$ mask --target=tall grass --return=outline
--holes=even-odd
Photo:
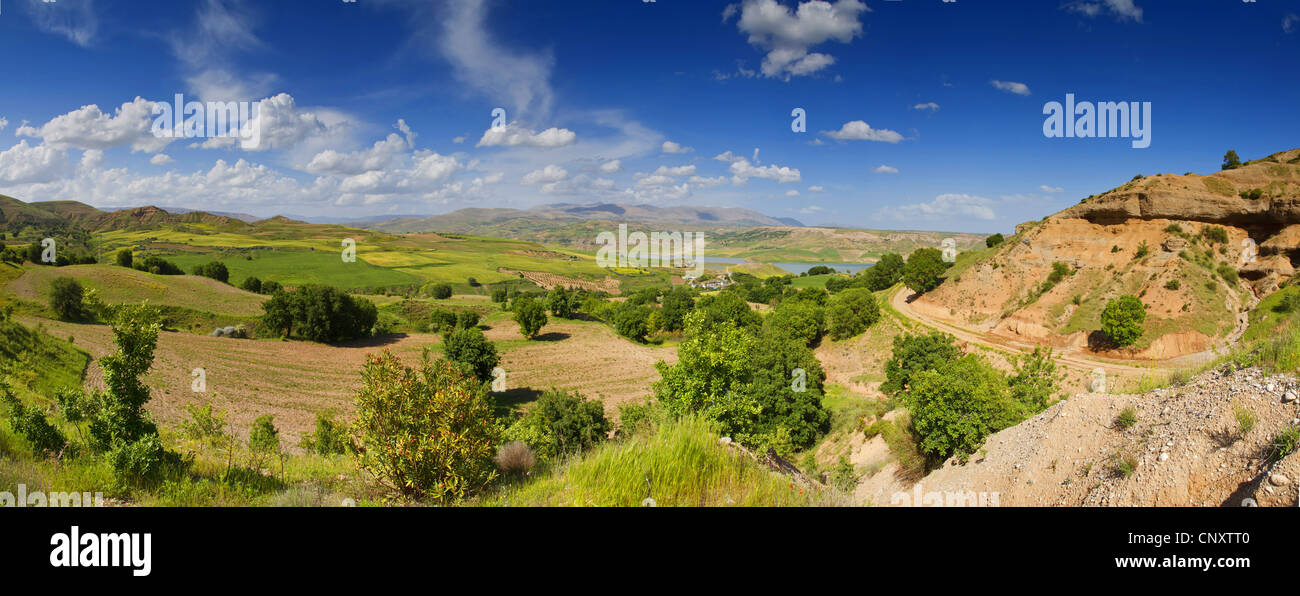
[[[843,498],[826,491],[805,487],[767,469],[732,447],[721,445],[718,436],[705,421],[693,417],[664,423],[652,434],[606,444],[555,468],[551,472],[519,485],[506,487],[477,504],[516,506],[642,506],[648,497],[658,506],[790,506],[835,505]]]

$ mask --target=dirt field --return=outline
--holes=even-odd
[[[387,350],[412,363],[427,345],[440,354],[440,336],[425,334],[400,335],[333,346],[301,341],[235,340],[182,333],[162,332],[159,337],[154,366],[146,380],[155,391],[148,410],[170,427],[185,419],[185,405],[213,403],[217,409],[225,409],[235,433],[244,438],[254,418],[271,413],[282,432],[282,444],[296,448],[301,434],[312,430],[316,412],[332,409],[348,415],[366,355]],[[610,415],[617,414],[615,404],[651,395],[651,383],[659,378],[653,364],[659,360],[676,361],[676,349],[634,345],[598,323],[570,321],[551,322],[539,340],[525,342],[512,321],[498,321],[484,333],[499,346],[510,392],[497,397],[499,404],[522,406],[550,387],[575,390],[604,402]],[[28,325],[43,324],[49,333],[61,338],[74,337],[74,343],[97,359],[115,350],[110,327],[32,319],[22,321]],[[89,388],[103,388],[102,373],[97,363],[90,364],[85,385]],[[207,393],[193,393],[193,369],[205,369]]]

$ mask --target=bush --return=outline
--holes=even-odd
[[[1211,225],[1205,227],[1202,231],[1202,236],[1206,238],[1206,240],[1212,243],[1217,243],[1224,244],[1228,243],[1229,239],[1226,229],[1219,226]]]
[[[870,290],[863,288],[845,290],[831,299],[826,312],[826,323],[829,334],[835,339],[843,339],[861,334],[880,319],[880,309],[875,297]]]
[[[477,328],[480,320],[480,316],[477,311],[469,310],[460,311],[456,316],[456,327],[463,329]]]
[[[1238,271],[1230,265],[1225,263],[1218,266],[1217,271],[1219,276],[1231,285],[1235,285],[1238,280]]]
[[[1121,430],[1126,430],[1134,425],[1139,421],[1135,410],[1132,407],[1123,409],[1114,421],[1114,425]]]
[[[650,331],[649,322],[652,311],[648,307],[635,305],[629,302],[625,302],[614,309],[612,315],[615,331],[620,335],[637,342],[645,342],[646,336]]]
[[[252,452],[261,454],[272,453],[278,453],[280,447],[279,432],[273,423],[273,416],[268,414],[257,417],[250,430],[249,439],[249,447]]]
[[[922,248],[916,250],[910,255],[902,272],[901,280],[909,288],[918,293],[925,293],[937,287],[941,281],[941,275],[947,270],[948,264],[942,261],[942,254],[938,249],[930,248]]]
[[[527,413],[510,427],[505,434],[507,439],[525,442],[536,454],[546,459],[552,459],[560,456],[579,453],[605,440],[612,427],[604,412],[604,407],[599,401],[589,400],[579,394],[552,389],[543,394]]]
[[[893,350],[891,358],[885,365],[886,380],[881,386],[881,391],[896,395],[908,390],[914,377],[921,372],[936,368],[941,364],[961,357],[961,350],[954,344],[955,338],[943,333],[933,332],[926,335],[910,335],[896,336],[893,341]]]
[[[54,279],[51,284],[50,297],[50,306],[60,320],[69,321],[76,321],[84,319],[87,315],[87,311],[83,301],[85,293],[81,284],[73,278],[61,277]]]
[[[1000,233],[996,233],[986,238],[986,247],[990,248],[995,247],[1005,242],[1004,236]]]
[[[151,307],[138,306],[121,308],[118,312],[112,328],[118,350],[98,360],[108,389],[87,401],[88,430],[93,448],[101,452],[107,452],[152,436],[156,438],[157,428],[143,408],[150,398],[150,389],[141,379],[152,366],[160,326],[158,311]]]
[[[497,303],[505,303],[508,298],[508,290],[505,288],[497,288],[492,291],[491,298],[492,302]]]
[[[1250,432],[1254,427],[1257,421],[1255,414],[1250,410],[1238,405],[1234,410],[1234,416],[1237,422],[1240,435],[1244,436]]]
[[[1221,168],[1223,170],[1235,169],[1241,167],[1242,163],[1237,153],[1233,150],[1229,150],[1224,156]]]
[[[1288,313],[1300,311],[1300,293],[1292,291],[1288,291],[1274,308],[1275,312]]]
[[[988,435],[1015,424],[1024,418],[1023,410],[1010,395],[1010,388],[1004,376],[978,356],[972,354],[941,364],[936,368],[919,372],[912,381],[907,403],[914,428],[921,439],[917,447],[933,461],[942,461],[954,455],[964,458],[979,449]]]
[[[124,267],[131,268],[133,264],[133,254],[130,248],[122,248],[116,254],[116,265]]]
[[[1179,280],[1175,279],[1170,280],[1164,285],[1165,289],[1175,291],[1181,289],[1181,284]]]
[[[1292,427],[1280,432],[1268,446],[1268,462],[1275,462],[1295,452],[1300,445],[1300,428]]]
[[[208,263],[196,266],[193,271],[193,275],[207,277],[224,283],[228,283],[229,277],[229,272],[224,263],[217,261],[213,261]]]
[[[465,366],[479,381],[486,382],[492,379],[492,371],[500,364],[500,358],[494,344],[485,338],[481,330],[475,327],[453,330],[445,336],[443,347],[446,358],[451,361]]]
[[[458,318],[456,313],[450,310],[444,309],[433,309],[430,314],[429,331],[435,333],[440,333],[449,332],[457,328],[457,324]]]
[[[204,440],[225,437],[226,411],[215,411],[211,404],[200,406],[193,404],[188,404],[183,407],[188,414],[188,419],[180,423],[182,434],[196,440]]]
[[[179,267],[172,263],[156,256],[150,256],[141,261],[134,262],[134,268],[138,270],[153,274],[164,275],[183,275],[184,271]]]
[[[1140,259],[1146,257],[1150,253],[1150,249],[1148,244],[1145,240],[1140,243],[1138,248],[1135,253],[1134,260]]]
[[[25,437],[32,447],[33,454],[39,457],[46,453],[61,454],[67,443],[65,436],[47,420],[46,416],[38,409],[25,406],[11,393],[8,384],[0,380],[0,403],[4,403],[9,411],[8,416],[10,426],[14,432]]]
[[[567,319],[573,318],[575,313],[569,292],[562,286],[557,286],[550,291],[546,299],[546,306],[553,316],[560,318]]]
[[[346,427],[335,423],[333,411],[317,412],[314,432],[303,436],[300,442],[300,447],[310,453],[326,456],[346,453],[351,446],[351,442],[347,434]]]
[[[407,366],[389,352],[369,357],[362,373],[362,387],[356,395],[355,435],[360,439],[361,466],[383,484],[405,497],[446,502],[465,497],[487,486],[495,476],[493,458],[501,430],[494,417],[492,403],[485,393],[483,384],[463,371],[459,365],[440,360],[430,361],[427,355],[417,368]]]
[[[547,322],[545,307],[538,301],[529,296],[525,296],[515,302],[514,309],[514,321],[519,325],[521,334],[529,339],[536,337],[542,328]]]
[[[1046,409],[1057,395],[1063,374],[1057,374],[1057,365],[1053,357],[1053,349],[1049,347],[1037,346],[1032,353],[1020,355],[1012,358],[1013,370],[1008,380],[1012,398],[1022,407],[1026,415],[1033,415]]]
[[[255,293],[262,293],[263,284],[259,278],[255,277],[248,277],[242,282],[241,287],[243,290]]]
[[[859,477],[855,468],[845,455],[841,455],[836,466],[830,471],[829,480],[829,484],[833,487],[843,492],[852,492],[856,488],[859,481]]]
[[[1145,307],[1136,296],[1126,295],[1108,302],[1101,315],[1102,331],[1116,346],[1123,347],[1132,345],[1141,337],[1146,314]]]
[[[272,295],[282,290],[282,285],[278,282],[270,280],[265,280],[261,282],[260,293],[266,295]]]
[[[132,442],[119,443],[108,455],[108,460],[120,485],[142,485],[159,482],[168,472],[183,469],[185,462],[176,454],[166,450],[157,434],[148,434]]]
[[[378,319],[378,311],[374,304],[366,299],[352,296],[334,287],[319,285],[304,285],[293,292],[277,291],[270,300],[263,303],[264,315],[262,319],[263,326],[286,337],[291,336],[296,328],[302,338],[312,341],[326,343],[362,338],[370,335]]]
[[[430,289],[430,295],[436,299],[447,299],[451,297],[453,292],[452,287],[448,284],[442,283],[444,284],[435,284]]]
[[[825,310],[812,301],[788,300],[779,304],[765,320],[765,327],[769,333],[785,333],[797,339],[807,346],[812,346],[816,344],[821,335],[826,316]]]
[[[536,463],[536,457],[530,448],[524,443],[520,441],[513,441],[502,446],[498,451],[494,460],[497,466],[503,473],[521,476],[530,471]]]

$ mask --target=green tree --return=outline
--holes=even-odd
[[[763,327],[770,333],[784,332],[797,339],[807,346],[815,345],[820,337],[825,323],[826,315],[825,309],[810,301],[789,300],[781,302],[766,319]]]
[[[433,285],[430,289],[430,295],[436,299],[447,299],[452,296],[453,290],[449,284],[442,283]]]
[[[133,254],[131,248],[123,248],[116,252],[116,265],[129,268],[133,267]]]
[[[614,309],[612,316],[615,329],[618,334],[638,342],[645,342],[646,336],[650,331],[649,322],[652,312],[650,308],[633,304],[629,302],[625,302]]]
[[[1026,415],[1033,415],[1047,408],[1059,392],[1059,384],[1065,375],[1058,373],[1052,347],[1036,346],[1032,353],[1021,355],[1013,358],[1013,371],[1008,380],[1012,398],[1021,405]]]
[[[229,272],[224,263],[217,261],[207,263],[196,266],[193,271],[193,275],[207,277],[224,283],[228,283],[229,277]]]
[[[427,354],[417,367],[407,366],[389,352],[368,358],[362,373],[362,386],[355,398],[356,412],[354,433],[359,439],[360,466],[384,485],[408,498],[450,502],[469,496],[487,486],[495,476],[493,459],[502,431],[494,415],[492,401],[486,394],[484,384],[464,371],[459,365],[441,360],[431,361]]]
[[[606,416],[601,402],[588,399],[577,393],[551,389],[543,394],[525,415],[508,428],[504,439],[522,441],[544,458],[553,458],[586,450],[605,440],[613,426]]]
[[[259,278],[250,276],[243,281],[241,285],[241,289],[255,293],[262,293],[262,283]]]
[[[573,318],[574,311],[573,311],[569,293],[567,289],[563,286],[557,286],[548,293],[546,300],[546,306],[553,316],[564,319],[568,319]]]
[[[985,243],[986,243],[986,247],[991,248],[1001,245],[1005,240],[1004,235],[1000,233],[996,233],[986,238]]]
[[[914,377],[922,371],[935,369],[941,364],[961,357],[961,350],[953,343],[955,339],[950,335],[938,332],[934,332],[924,335],[903,335],[894,337],[892,357],[885,364],[886,381],[881,385],[881,392],[896,395],[908,390]]]
[[[906,264],[902,256],[892,252],[883,254],[878,262],[860,274],[865,280],[865,287],[873,291],[882,291],[891,287],[898,283],[902,277]]]
[[[547,323],[546,309],[539,301],[530,296],[522,296],[514,306],[514,320],[519,325],[521,334],[530,339],[534,338]]]
[[[280,289],[271,294],[271,298],[263,303],[264,314],[261,321],[263,327],[284,337],[291,337],[296,321],[301,319],[300,308],[300,303],[295,294]]]
[[[932,462],[943,461],[954,455],[964,457],[977,451],[989,434],[1018,423],[1024,416],[1021,406],[1011,398],[1009,386],[1004,376],[977,355],[972,354],[941,364],[938,368],[921,371],[913,380],[907,401],[913,427],[920,439],[918,447]]]
[[[1243,165],[1237,153],[1233,150],[1229,150],[1224,156],[1221,168],[1223,170],[1227,170],[1239,168]]]
[[[1116,345],[1120,347],[1126,347],[1134,344],[1142,336],[1146,313],[1145,307],[1138,297],[1130,295],[1125,295],[1108,302],[1101,315],[1102,332]]]
[[[279,452],[280,444],[279,432],[273,422],[273,415],[267,414],[256,418],[250,430],[249,441],[249,449],[255,453],[263,454]]]
[[[61,277],[54,279],[51,284],[50,297],[50,307],[61,320],[70,321],[83,320],[87,315],[87,310],[83,302],[85,293],[81,284],[73,278]]]
[[[907,287],[918,293],[924,293],[934,289],[940,284],[942,274],[948,269],[948,264],[943,262],[941,250],[931,248],[921,248],[914,251],[909,257],[903,271],[901,279]]]
[[[494,344],[486,339],[482,331],[476,328],[462,328],[449,332],[444,339],[443,348],[446,358],[451,361],[462,364],[470,370],[478,380],[485,382],[492,379],[492,371],[500,364],[500,358]]]
[[[842,292],[831,299],[826,312],[826,325],[829,333],[835,339],[842,339],[855,336],[863,332],[880,319],[879,306],[873,292],[864,288],[856,288]]]
[[[669,331],[678,331],[684,328],[686,315],[695,307],[694,292],[685,286],[678,286],[664,294],[660,311],[662,328]]]

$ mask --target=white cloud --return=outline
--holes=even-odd
[[[896,174],[900,172],[897,168],[887,165],[882,164],[873,170],[875,173],[882,174]]]
[[[33,146],[24,139],[9,149],[0,153],[0,181],[14,184],[49,182],[53,181],[67,174],[70,168],[66,151],[42,144]]]
[[[937,103],[933,102],[927,102],[914,105],[911,109],[918,110],[928,110],[932,112],[936,111],[941,108]]]
[[[513,52],[491,38],[487,30],[488,3],[484,0],[462,0],[442,3],[446,13],[442,18],[432,18],[428,15],[422,15],[431,22],[440,22],[442,26],[439,32],[421,32],[422,37],[436,41],[443,55],[450,63],[457,78],[480,93],[495,101],[510,102],[516,114],[547,114],[551,110],[554,95],[549,82],[553,60],[548,52],[531,55]]]
[[[233,54],[263,49],[265,45],[254,32],[256,25],[251,11],[240,11],[227,0],[204,0],[196,12],[192,29],[184,31],[173,31],[168,35],[172,52],[183,65],[190,92],[198,95],[198,99],[205,101],[247,101],[270,94],[277,77],[269,73],[238,74],[234,65]]]
[[[853,140],[865,140],[892,143],[897,143],[903,140],[902,135],[894,131],[885,129],[873,129],[866,122],[859,120],[845,123],[839,131],[822,131],[823,135],[842,141]]]
[[[622,165],[621,160],[615,159],[616,160],[611,160],[604,163],[599,166],[599,171],[606,174],[614,174],[622,171]]]
[[[1142,23],[1143,9],[1137,6],[1133,0],[1076,0],[1065,4],[1063,8],[1092,18],[1096,17],[1104,11],[1115,17],[1117,21],[1132,21]]]
[[[97,105],[87,105],[68,113],[56,117],[38,128],[23,125],[16,130],[16,135],[39,138],[52,147],[59,149],[73,148],[102,150],[122,146],[129,146],[132,150],[153,153],[161,150],[175,139],[156,137],[152,132],[153,102],[137,97],[132,102],[124,103],[111,115],[102,112]]]
[[[458,136],[454,138],[453,137],[452,142],[456,144],[461,144],[465,142],[466,138],[465,136]]]
[[[696,165],[687,165],[685,166],[679,166],[675,167],[661,166],[654,172],[654,175],[661,175],[678,177],[687,176],[692,176],[696,174]]]
[[[568,178],[569,174],[567,170],[557,165],[551,164],[542,169],[531,172],[523,177],[521,181],[523,185],[532,185],[546,183],[552,183],[562,181]]]
[[[993,87],[1006,92],[1024,96],[1028,96],[1032,93],[1026,84],[1018,82],[991,80],[990,83]]]
[[[984,220],[991,220],[996,218],[996,214],[993,208],[994,201],[987,198],[965,194],[941,194],[930,202],[910,204],[884,210],[887,214],[891,214],[898,219],[935,219],[941,217],[967,217]]]
[[[718,187],[727,183],[728,179],[726,176],[709,177],[691,176],[687,181],[696,188],[707,189]]]
[[[38,28],[44,32],[63,36],[76,45],[89,48],[98,32],[98,17],[94,10],[93,0],[64,0],[57,2],[39,2],[35,0],[29,0],[28,12]]]
[[[1040,185],[1039,189],[1044,192],[1051,193],[1061,193],[1065,190],[1061,187],[1054,187],[1046,185]]]
[[[739,13],[738,30],[748,35],[748,42],[766,51],[761,68],[764,76],[788,80],[793,76],[805,76],[823,70],[836,60],[828,54],[809,51],[811,47],[833,40],[846,44],[862,33],[861,15],[870,9],[858,0],[839,0],[832,2],[813,0],[800,3],[794,11],[775,0],[744,0],[739,4],[728,5],[723,14],[724,23]]]
[[[824,190],[825,189],[821,186],[811,186],[807,189],[811,192],[823,192]]]
[[[4,130],[7,126],[8,125],[8,121],[5,117],[0,117],[0,131]]]
[[[731,161],[730,171],[732,175],[733,184],[738,185],[744,184],[751,178],[767,179],[780,183],[801,182],[801,172],[797,169],[773,165],[763,166],[755,166],[745,157],[733,157],[733,159],[722,161]],[[726,153],[717,157],[717,160],[731,153]]]
[[[396,133],[390,133],[386,139],[375,143],[371,148],[360,152],[343,153],[330,149],[317,153],[303,169],[308,172],[316,174],[329,174],[354,175],[369,171],[387,168],[402,153],[413,148],[409,142]]]
[[[167,154],[159,153],[152,156],[149,162],[154,165],[165,165],[173,162],[175,160]]]
[[[662,152],[666,154],[686,154],[695,150],[691,147],[685,147],[678,143],[670,141],[665,141],[662,146]]]
[[[512,147],[522,146],[544,148],[551,148],[567,146],[576,142],[576,133],[567,129],[551,128],[538,133],[512,122],[508,125],[488,128],[476,146],[483,147],[503,146]]]
[[[791,198],[799,196],[800,194],[798,190],[791,189],[786,192],[785,195],[787,198]]]
[[[814,214],[823,211],[822,207],[815,205],[810,205],[800,209],[798,213],[807,215]]]

